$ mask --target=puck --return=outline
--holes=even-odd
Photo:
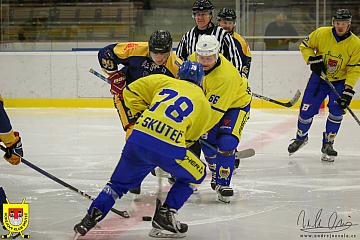
[[[151,221],[152,219],[152,217],[150,216],[143,216],[142,219],[144,221]]]

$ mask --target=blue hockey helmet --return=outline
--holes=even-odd
[[[205,74],[204,75],[203,66],[199,63],[197,62],[185,61],[180,67],[179,69],[178,76],[180,79],[189,81],[194,83],[199,86],[202,86],[202,82]]]

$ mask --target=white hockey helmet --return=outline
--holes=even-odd
[[[207,56],[216,55],[216,59],[218,58],[218,54],[220,49],[220,44],[219,42],[214,35],[201,35],[196,45],[196,54],[202,56]]]

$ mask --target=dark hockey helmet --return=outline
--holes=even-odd
[[[163,53],[170,52],[172,48],[172,38],[170,32],[166,30],[158,30],[154,32],[153,32],[150,38],[148,43],[149,45],[149,49],[151,52],[158,53]]]
[[[352,15],[349,9],[338,9],[333,17],[333,20],[346,20],[351,21],[352,17]]]
[[[231,21],[235,21],[237,17],[235,11],[233,9],[227,8],[222,8],[221,10],[220,8],[219,14],[218,12],[217,19],[218,21],[222,20]]]
[[[180,79],[189,81],[194,83],[199,86],[202,86],[202,83],[204,76],[203,66],[199,63],[197,62],[185,61],[180,67],[179,69],[178,76]]]
[[[193,5],[192,8],[192,13],[194,14],[201,11],[211,11],[211,13],[214,9],[214,7],[212,3],[208,0],[196,0]]]

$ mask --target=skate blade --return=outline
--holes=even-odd
[[[154,228],[150,231],[149,235],[150,237],[159,238],[184,238],[186,235],[183,233],[172,233],[165,230]]]
[[[226,204],[230,203],[230,197],[228,196],[223,196],[219,194],[218,195],[218,200],[223,203],[227,203]]]
[[[326,154],[322,154],[321,161],[328,162],[334,162],[335,158],[335,156],[330,156]]]
[[[77,240],[78,238],[82,236],[80,233],[76,232],[74,236],[73,240]]]
[[[302,148],[309,142],[307,141],[305,141],[295,152],[291,153],[289,151],[289,156],[291,156],[296,152],[297,152]]]

